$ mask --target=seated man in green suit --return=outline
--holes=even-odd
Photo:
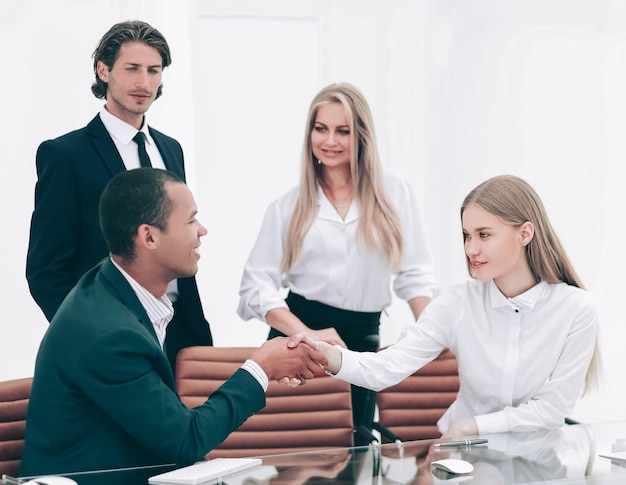
[[[82,277],[61,306],[42,341],[37,357],[27,417],[26,436],[20,476],[39,475],[168,463],[183,465],[198,461],[236,429],[252,414],[264,407],[268,380],[277,379],[294,386],[312,377],[314,370],[326,361],[322,354],[306,346],[288,348],[286,338],[268,341],[220,388],[201,406],[189,410],[179,399],[172,370],[163,347],[167,324],[174,312],[165,290],[172,279],[194,276],[198,267],[200,239],[208,232],[196,218],[196,206],[191,192],[178,176],[165,170],[142,168],[121,173],[114,177],[103,192],[99,207],[101,228],[111,254]]]

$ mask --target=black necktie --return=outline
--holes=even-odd
[[[151,162],[146,150],[145,143],[146,143],[145,134],[140,131],[132,138],[137,143],[138,147],[138,151],[139,159],[141,167],[152,167]]]

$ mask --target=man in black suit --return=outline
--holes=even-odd
[[[50,474],[173,463],[185,465],[199,460],[237,428],[253,413],[265,406],[265,393],[269,380],[278,380],[285,384],[299,385],[328,363],[323,354],[305,345],[289,348],[285,337],[266,342],[219,388],[202,405],[189,409],[180,400],[176,391],[174,376],[162,347],[165,328],[173,312],[165,290],[173,278],[192,277],[197,272],[201,239],[208,232],[196,217],[197,209],[192,193],[174,173],[161,169],[143,168],[119,173],[104,189],[100,205],[100,222],[111,255],[84,274],[60,307],[45,335],[38,351],[26,422],[25,446],[19,476]]]
[[[183,153],[179,142],[147,126],[145,115],[152,103],[162,92],[162,72],[171,62],[169,46],[160,32],[144,22],[130,21],[116,24],[103,36],[93,55],[95,80],[91,90],[96,97],[106,99],[106,103],[99,113],[86,127],[42,143],[37,151],[36,162],[38,179],[35,190],[35,207],[32,215],[26,274],[32,296],[43,311],[47,319],[51,321],[65,297],[83,274],[107,255],[107,248],[100,232],[97,207],[100,196],[105,186],[117,173],[147,165],[172,171],[185,180]],[[174,303],[175,315],[168,328],[166,342],[167,354],[173,369],[178,350],[191,345],[212,345],[212,336],[202,309],[195,277],[174,280],[168,288],[168,294]]]

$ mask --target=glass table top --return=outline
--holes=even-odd
[[[479,436],[488,440],[486,444],[448,448],[432,446],[437,440],[426,440],[397,444],[393,443],[354,448],[346,448],[263,456],[261,467],[207,483],[221,483],[233,485],[327,484],[409,484],[413,485],[446,484],[514,485],[521,484],[584,484],[603,485],[626,484],[626,468],[600,456],[626,450],[626,421],[585,425],[566,425],[554,431],[527,433],[505,433]],[[81,485],[146,485],[149,477],[173,469],[173,465],[156,466],[65,474]],[[435,469],[430,462],[443,458],[463,459],[471,463],[475,469],[468,475],[451,475]]]

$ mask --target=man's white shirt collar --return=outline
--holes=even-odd
[[[105,127],[111,136],[115,138],[124,145],[128,145],[133,139],[137,132],[136,128],[117,117],[113,115],[103,106],[100,111],[100,117]],[[144,114],[144,123],[139,131],[143,132],[146,137],[146,143],[153,144],[154,142],[149,132],[148,125],[146,121],[146,117]]]
[[[165,333],[167,325],[173,317],[174,311],[172,304],[166,293],[159,298],[154,297],[150,292],[141,285],[111,258],[112,262],[128,282],[136,294],[141,304],[145,310],[151,323],[153,326],[161,347],[163,347],[165,339]]]

